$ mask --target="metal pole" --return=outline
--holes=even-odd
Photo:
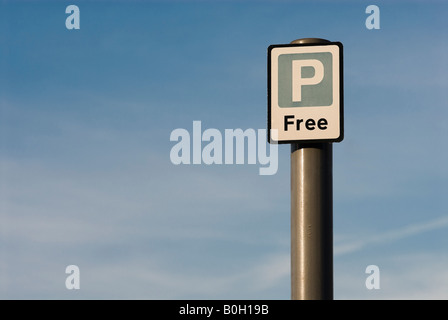
[[[296,300],[333,300],[333,195],[332,186],[332,143],[292,143],[291,148],[291,299]],[[309,44],[314,43],[325,43],[329,40],[313,38],[293,40],[291,43]]]

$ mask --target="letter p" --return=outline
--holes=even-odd
[[[302,101],[302,86],[307,85],[314,85],[318,84],[323,80],[324,74],[324,67],[322,62],[318,60],[314,59],[309,59],[305,60],[292,60],[292,102],[298,102]],[[314,69],[314,75],[311,77],[303,77],[303,67],[310,67]]]

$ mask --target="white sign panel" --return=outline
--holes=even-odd
[[[269,137],[270,143],[319,142],[340,142],[343,138],[343,92],[342,51],[343,47],[340,42],[330,42],[323,44],[305,44],[271,45],[268,49],[268,132],[271,133],[271,129],[277,130],[276,134],[272,133]]]

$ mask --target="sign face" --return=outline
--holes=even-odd
[[[340,142],[343,138],[343,62],[342,58],[343,48],[341,42],[329,42],[322,44],[303,44],[271,45],[268,49],[268,130],[270,143],[319,142]],[[271,132],[271,128],[277,131]]]

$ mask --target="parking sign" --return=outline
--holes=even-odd
[[[324,44],[303,44],[271,45],[268,49],[268,121],[269,143],[318,142],[340,142],[343,138],[343,50],[341,42],[329,42]],[[276,130],[275,134],[271,133],[271,129]]]

